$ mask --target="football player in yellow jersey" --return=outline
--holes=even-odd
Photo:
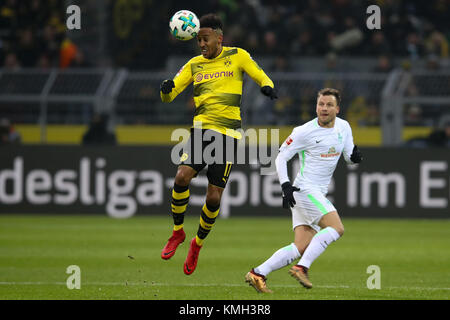
[[[163,249],[161,255],[162,259],[169,259],[174,255],[178,245],[184,241],[186,236],[183,228],[184,216],[189,200],[189,185],[192,179],[208,165],[207,175],[209,183],[207,189],[206,200],[201,212],[197,235],[191,240],[188,254],[184,266],[184,273],[188,275],[195,271],[199,253],[204,240],[213,226],[219,211],[221,197],[231,171],[234,158],[229,152],[217,152],[214,162],[206,162],[203,156],[203,150],[214,141],[221,141],[223,145],[232,145],[235,152],[238,140],[241,136],[238,130],[241,126],[240,105],[241,101],[244,71],[261,87],[262,93],[272,99],[276,99],[277,95],[273,82],[250,56],[248,52],[240,48],[222,46],[223,36],[222,23],[219,17],[213,14],[208,14],[200,18],[200,29],[196,38],[202,54],[193,58],[184,65],[172,80],[163,81],[160,88],[162,102],[170,102],[190,84],[194,85],[194,100],[196,108],[187,150],[181,157],[181,163],[178,167],[172,192],[172,213],[174,224],[172,235]],[[194,150],[201,152],[200,161],[194,155]]]

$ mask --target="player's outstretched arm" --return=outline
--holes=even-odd
[[[160,88],[160,94],[162,102],[170,102],[174,100],[177,96],[179,94],[184,91],[185,88],[193,81],[190,66],[190,62],[189,62],[181,68],[175,76],[173,80],[165,80],[161,83]]]
[[[352,130],[348,122],[346,127],[347,133],[347,139],[346,139],[344,148],[343,153],[345,161],[349,164],[351,164],[360,163],[363,159],[361,152],[357,146],[354,143],[352,132]]]
[[[299,126],[293,130],[291,134],[284,142],[281,146],[275,162],[277,172],[282,189],[283,199],[283,207],[286,208],[294,207],[296,203],[293,194],[293,192],[301,190],[299,188],[292,186],[288,176],[287,164],[289,160],[293,158],[301,150],[305,147],[306,135]]]
[[[279,179],[281,184],[282,190],[282,200],[283,208],[288,208],[293,207],[296,203],[293,194],[294,191],[299,191],[300,189],[296,187],[293,187],[289,179],[287,169],[287,163],[291,157],[284,149],[278,155],[275,161],[276,168]]]
[[[239,49],[239,57],[242,68],[261,88],[261,92],[268,97],[273,100],[278,98],[277,92],[272,81],[266,74],[258,64],[252,59],[250,55],[247,51],[243,49]]]
[[[161,83],[160,88],[160,93],[161,101],[167,103],[173,101],[176,96],[177,96],[177,92],[173,89],[175,88],[175,84],[173,80],[165,80]]]

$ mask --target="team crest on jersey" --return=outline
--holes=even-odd
[[[338,139],[339,143],[342,143],[343,141],[342,142],[343,138],[340,132],[338,134]]]
[[[225,66],[228,67],[230,66],[232,62],[231,63],[231,59],[230,57],[226,57],[224,63]]]
[[[195,82],[199,82],[202,81],[203,77],[203,74],[202,73],[198,73],[195,78]]]

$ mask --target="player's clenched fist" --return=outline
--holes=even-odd
[[[363,160],[362,155],[360,151],[356,145],[355,145],[352,152],[351,157],[350,155],[350,160],[354,163],[359,163]]]
[[[285,208],[294,207],[294,206],[296,203],[293,194],[294,191],[299,191],[300,189],[296,187],[293,187],[290,182],[286,182],[282,184],[283,203],[283,207]]]
[[[261,92],[265,95],[269,97],[270,97],[271,100],[276,99],[278,98],[276,89],[273,88],[269,86],[265,86],[261,87]]]
[[[163,94],[169,94],[175,86],[173,80],[165,80],[161,83],[160,88],[160,89]]]

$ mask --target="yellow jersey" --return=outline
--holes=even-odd
[[[173,79],[175,86],[173,90],[168,94],[161,93],[161,100],[164,102],[170,102],[188,86],[192,81],[194,88],[193,93],[196,108],[193,121],[193,128],[209,129],[240,139],[242,135],[236,130],[241,128],[241,117],[240,110],[244,72],[248,74],[260,87],[266,86],[275,87],[272,81],[252,58],[246,50],[234,47],[222,47],[221,53],[215,58],[211,59],[207,59],[200,55],[193,58],[186,63],[178,72]]]

